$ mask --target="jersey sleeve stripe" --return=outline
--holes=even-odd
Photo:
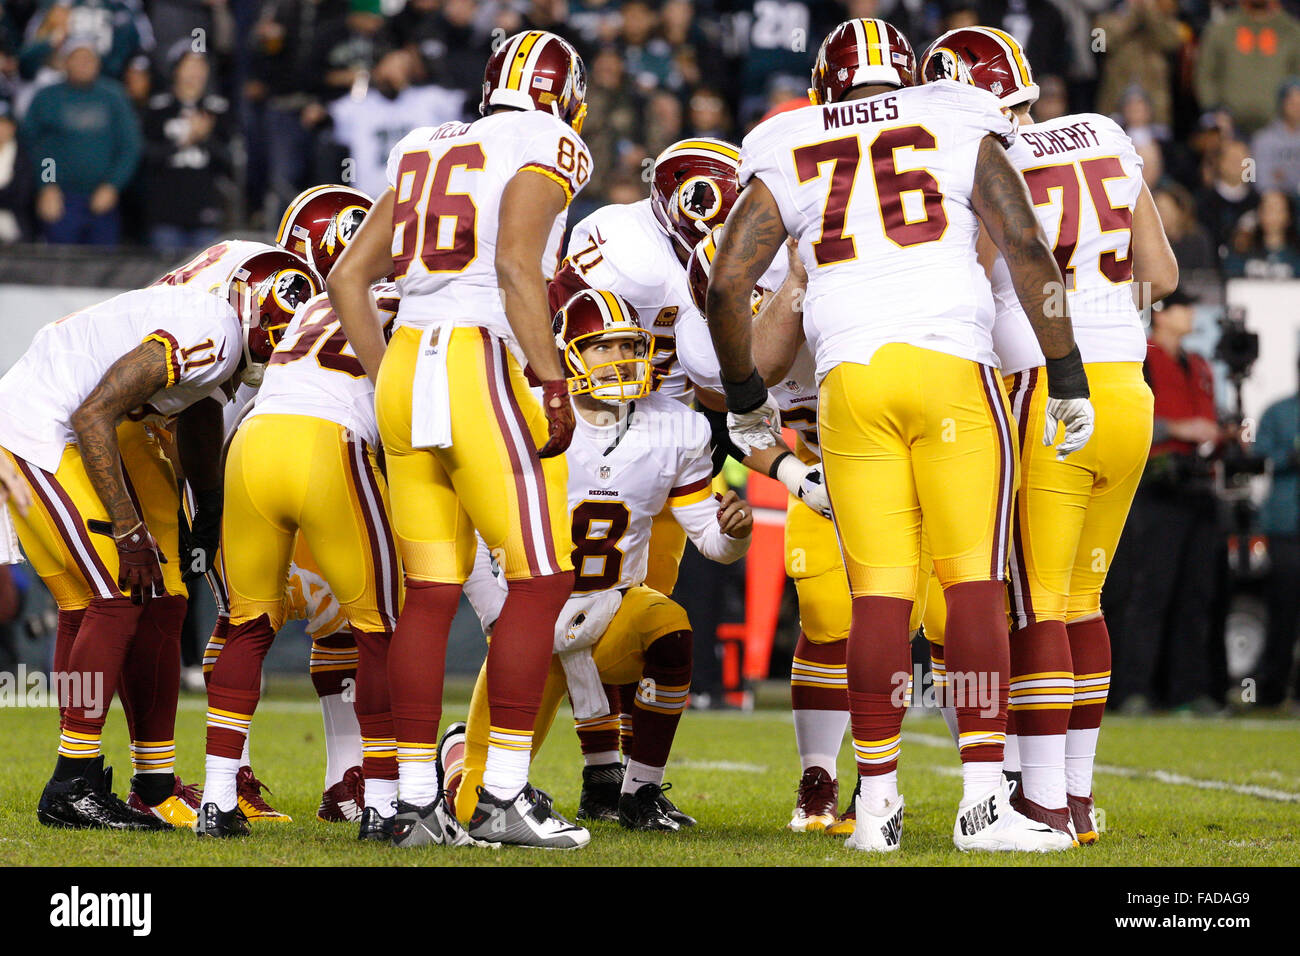
[[[668,503],[670,507],[685,507],[706,500],[711,495],[711,478],[707,476],[692,482],[671,489],[668,496]]]
[[[169,333],[163,330],[156,330],[143,338],[142,342],[157,341],[163,344],[166,350],[167,368],[167,378],[166,387],[172,387],[180,377],[180,366],[179,345],[176,339]]]
[[[538,173],[553,180],[562,187],[566,195],[566,204],[572,202],[574,195],[574,189],[568,178],[554,168],[537,163],[530,163],[520,167],[520,171],[530,171]]]

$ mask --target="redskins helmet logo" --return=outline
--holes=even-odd
[[[305,272],[295,269],[283,269],[274,276],[269,284],[271,293],[276,304],[291,314],[306,298],[311,286],[311,281]],[[263,296],[259,303],[266,301]]]
[[[970,75],[969,69],[962,58],[949,48],[939,48],[934,51],[927,60],[926,69],[930,79],[946,79],[973,85],[973,80]]]
[[[357,205],[351,205],[340,211],[330,222],[322,236],[319,246],[328,255],[333,256],[337,247],[346,247],[358,231],[367,213],[366,209]]]
[[[692,220],[705,221],[710,219],[718,213],[722,204],[721,192],[713,181],[706,177],[695,177],[683,183],[678,190],[678,205],[682,213]]]

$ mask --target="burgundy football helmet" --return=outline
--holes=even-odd
[[[242,323],[244,356],[249,367],[260,366],[267,362],[292,318],[298,306],[322,291],[317,278],[301,258],[287,251],[268,247],[248,254],[235,265],[224,289],[225,296],[234,308]]]
[[[570,394],[587,394],[609,403],[618,403],[641,398],[651,390],[654,339],[650,332],[640,327],[635,310],[618,294],[604,290],[583,289],[572,296],[554,316],[553,323],[556,345],[562,352],[567,367]],[[589,347],[607,339],[632,339],[636,344],[636,358],[632,362],[617,356],[589,366],[582,353]]]
[[[552,33],[531,29],[509,37],[492,53],[485,70],[479,114],[486,116],[492,106],[503,106],[527,111],[548,110],[580,134],[586,113],[586,71],[581,57],[567,41]]]
[[[276,245],[303,258],[315,271],[322,284],[335,262],[355,235],[373,203],[371,198],[357,189],[339,185],[319,185],[303,191],[288,206],[282,218],[276,237]]]
[[[725,221],[736,200],[738,189],[739,148],[722,140],[698,137],[679,141],[669,146],[656,158],[651,181],[651,204],[656,220],[678,247],[680,256],[684,259],[711,230]]]
[[[693,301],[702,314],[705,309],[705,303],[712,263],[725,226],[718,226],[697,244],[691,255],[687,268],[688,283]],[[768,291],[756,284],[751,294],[751,312],[756,316]]]
[[[1029,64],[1018,42],[1010,34],[994,28],[978,26],[949,31],[935,40],[925,52],[920,66],[924,83],[948,79],[966,83],[993,93],[1004,108],[1034,103],[1039,95],[1039,88],[1034,82]]]
[[[812,72],[812,84],[808,95],[815,105],[824,105],[837,102],[853,87],[870,84],[879,84],[903,87],[913,86],[916,74],[916,61],[911,45],[902,32],[884,20],[857,18],[840,23],[822,42]]]

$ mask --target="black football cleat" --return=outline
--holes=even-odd
[[[251,833],[251,828],[245,815],[238,806],[229,811],[221,811],[214,802],[204,803],[200,809],[194,831],[198,837],[222,838],[248,837]]]
[[[638,788],[634,794],[624,793],[620,795],[618,810],[619,823],[626,829],[637,831],[661,831],[676,832],[682,829],[681,825],[667,815],[660,803],[662,789],[658,784],[648,783]]]
[[[660,789],[657,801],[661,809],[667,817],[675,822],[682,828],[697,826],[697,820],[679,809],[666,795],[666,791],[672,788],[672,784],[664,784]]]
[[[38,803],[37,816],[39,822],[46,826],[78,829],[105,829],[129,831],[157,832],[171,830],[171,826],[152,814],[142,813],[131,808],[113,793],[111,787],[111,769],[104,769],[102,755],[89,761],[83,775],[63,781],[49,780]]]
[[[365,807],[361,814],[357,840],[375,842],[392,843],[396,816],[382,817],[376,807]]]
[[[625,770],[620,762],[600,765],[584,766],[582,773],[582,785],[576,819],[603,822],[619,822],[620,794]]]

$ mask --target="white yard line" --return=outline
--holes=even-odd
[[[1300,803],[1300,793],[1248,784],[1240,784],[1214,779],[1197,778],[1161,769],[1145,769],[1097,764],[1094,770],[1098,773],[1133,779],[1148,779],[1167,784],[1189,786],[1200,789],[1226,791],[1278,802]],[[924,746],[952,750],[954,745],[951,739],[934,735],[915,733],[905,733],[903,737],[904,746],[911,742]],[[941,775],[960,776],[960,768],[951,766],[933,766],[933,770]]]
[[[767,772],[768,766],[741,762],[727,761],[714,761],[685,759],[679,760],[670,758],[670,762],[674,769],[684,769],[714,771],[748,773],[754,774]]]

